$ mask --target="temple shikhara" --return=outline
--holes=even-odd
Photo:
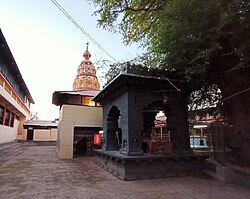
[[[95,135],[99,135],[99,132],[102,128],[102,109],[99,103],[92,101],[92,98],[98,94],[100,90],[100,85],[98,79],[96,75],[96,71],[95,67],[90,59],[91,55],[88,49],[88,42],[87,47],[83,55],[84,60],[80,64],[77,69],[77,73],[75,78],[73,82],[73,91],[55,91],[53,94],[53,104],[60,106],[60,114],[58,126],[57,153],[59,158],[64,159],[76,157],[78,155],[88,155],[92,154],[95,142],[94,141]]]
[[[89,51],[88,50],[88,42],[87,44],[87,48],[83,55],[84,59],[78,67],[77,71],[77,75],[74,80],[73,86],[73,90],[75,91],[88,90],[95,90],[99,91],[100,89],[100,85],[96,75],[96,70],[91,60],[90,59],[91,55]]]

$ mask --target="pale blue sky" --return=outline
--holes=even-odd
[[[31,112],[38,112],[39,119],[53,119],[58,118],[59,112],[59,107],[52,105],[52,92],[59,90],[72,90],[72,86],[78,66],[83,59],[82,55],[86,48],[86,43],[89,42],[89,50],[92,55],[91,60],[95,62],[100,59],[105,60],[112,60],[96,46],[78,29],[72,24],[50,0],[0,0],[0,26],[25,81],[36,103],[31,108]],[[131,59],[137,55],[139,51],[136,45],[130,46],[124,46],[120,35],[111,33],[97,27],[97,17],[91,15],[96,9],[84,0],[56,0],[81,26],[90,35],[110,54],[117,60],[122,62]]]

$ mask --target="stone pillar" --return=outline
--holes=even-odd
[[[129,104],[127,111],[127,130],[122,132],[122,144],[121,153],[127,155],[143,155],[142,147],[141,145],[142,139],[143,119],[143,113],[138,103],[137,97],[135,93],[129,92],[128,95],[128,106]]]
[[[168,118],[169,128],[171,132],[171,137],[173,144],[174,148],[174,152],[177,154],[183,154],[192,153],[192,151],[190,147],[189,128],[188,123],[188,112],[187,101],[187,97],[186,93],[180,92],[175,92],[177,93],[172,93],[170,97],[170,105],[172,108],[174,113],[170,116]]]

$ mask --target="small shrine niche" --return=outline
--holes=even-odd
[[[155,125],[151,128],[151,132],[150,137],[147,142],[147,143],[149,147],[149,151],[152,155],[152,153],[173,154],[173,148],[170,136],[170,130],[168,130],[167,123],[167,117],[163,111],[159,111],[155,117],[154,124]]]

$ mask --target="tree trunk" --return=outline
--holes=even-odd
[[[235,160],[237,164],[243,165],[246,166],[250,166],[250,90],[244,89],[240,90],[246,92],[239,93],[233,96],[231,91],[231,95],[223,95],[229,97],[227,98],[223,101],[224,105],[223,104],[225,114],[228,121],[233,127],[231,132],[225,135],[227,141],[226,145],[230,148],[232,149],[232,153]]]

